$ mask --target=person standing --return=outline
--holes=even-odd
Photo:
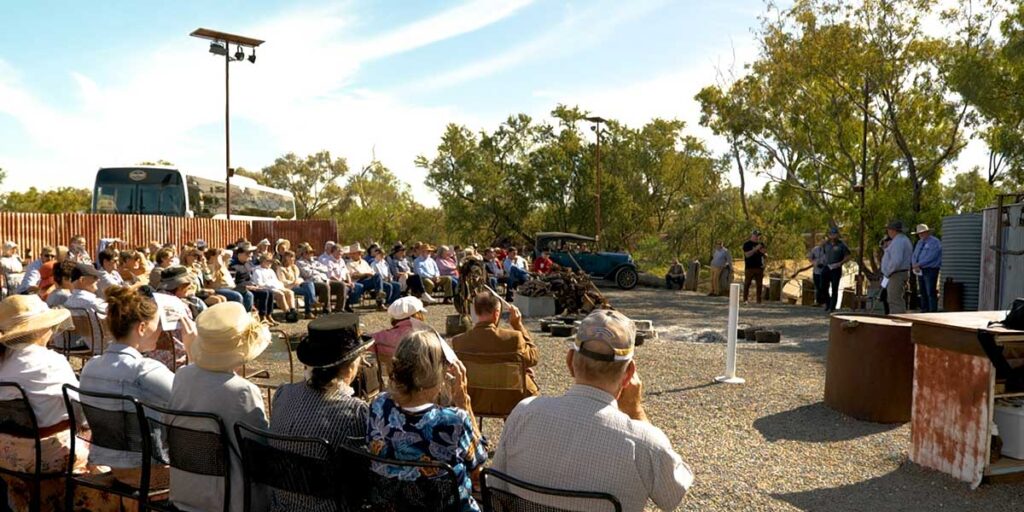
[[[728,282],[731,281],[731,273],[732,259],[730,254],[723,241],[718,241],[710,263],[711,271],[711,287],[710,296],[718,296],[723,295],[725,290],[728,286]]]
[[[886,229],[890,242],[884,250],[881,265],[884,285],[881,287],[886,288],[890,314],[906,313],[906,302],[904,298],[908,277],[908,273],[911,267],[913,250],[910,240],[903,232],[903,223],[897,220],[890,223]]]
[[[937,295],[937,283],[942,260],[942,250],[941,241],[931,233],[931,229],[925,224],[918,224],[914,234],[918,236],[919,240],[913,250],[912,267],[914,274],[918,276],[920,297],[921,313],[938,312]]]
[[[743,300],[744,304],[748,302],[748,293],[752,282],[756,284],[756,302],[760,305],[763,295],[763,279],[764,275],[765,259],[767,255],[765,245],[761,240],[761,232],[756,229],[753,230],[749,240],[744,243],[742,247],[745,262]]]
[[[823,271],[827,264],[824,258],[824,251],[823,246],[828,239],[827,237],[818,244],[813,247],[809,252],[807,256],[811,263],[813,280],[815,295],[815,306],[821,306],[827,304],[827,293],[822,278]]]
[[[840,281],[842,276],[842,266],[851,259],[852,253],[846,244],[839,237],[839,229],[833,225],[829,230],[828,238],[822,245],[822,256],[825,266],[822,270],[821,285],[824,290],[824,295],[826,299],[825,308],[827,312],[836,311]]]

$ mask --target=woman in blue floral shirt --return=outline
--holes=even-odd
[[[476,429],[466,383],[466,372],[461,362],[447,363],[442,345],[444,341],[434,332],[421,330],[408,333],[398,345],[394,357],[390,392],[382,393],[371,404],[368,423],[367,438],[369,451],[376,455],[396,460],[435,461],[450,465],[454,470],[460,486],[460,497],[463,512],[477,512],[481,509],[472,497],[473,483],[487,458],[487,454]],[[435,476],[433,468],[404,468],[375,464],[372,469],[379,474],[404,480]],[[451,373],[450,388],[453,407],[437,406],[438,397],[444,385],[446,373]]]

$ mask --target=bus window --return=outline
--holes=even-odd
[[[135,211],[134,204],[136,189],[136,185],[126,184],[122,184],[111,183],[98,186],[96,190],[95,207],[95,213],[108,213],[131,212]]]

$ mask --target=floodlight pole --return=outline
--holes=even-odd
[[[264,41],[245,36],[236,35],[204,28],[199,28],[192,32],[191,36],[212,41],[217,44],[224,43],[225,71],[225,211],[227,219],[231,219],[231,195],[230,182],[233,172],[231,167],[230,144],[230,88],[229,74],[231,59],[230,47],[233,43],[240,53],[242,47],[252,48],[253,53],[256,47],[260,46]],[[255,52],[249,57],[250,62],[255,63]],[[239,55],[235,60],[244,60],[244,55]]]
[[[587,121],[594,123],[592,130],[596,132],[595,183],[596,187],[595,202],[595,238],[597,247],[594,249],[600,249],[601,245],[601,148],[601,124],[608,121],[598,116],[585,117]]]

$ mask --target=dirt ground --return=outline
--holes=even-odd
[[[796,510],[833,511],[978,510],[987,512],[1024,510],[1024,484],[990,484],[971,492],[968,486],[942,474],[921,468],[908,461],[910,425],[882,425],[857,421],[829,409],[822,402],[829,319],[820,309],[776,304],[742,306],[739,322],[781,331],[784,341],[777,345],[739,344],[737,374],[748,381],[743,385],[713,384],[713,378],[724,373],[724,343],[697,342],[725,335],[727,299],[694,293],[656,289],[616,290],[606,287],[613,305],[635,319],[652,319],[660,337],[638,348],[636,360],[645,386],[645,406],[652,422],[667,433],[677,451],[696,473],[696,483],[678,510],[707,511]],[[543,336],[536,321],[527,321],[542,354],[537,376],[543,394],[561,394],[572,383],[564,365],[565,339]],[[287,359],[280,343],[253,365],[273,369],[272,382],[287,379]],[[443,333],[445,315],[455,312],[450,306],[431,306],[428,321]],[[363,321],[368,331],[380,330],[387,322],[385,314],[363,310]],[[486,420],[485,432],[495,443],[500,437],[500,420]],[[291,331],[301,331],[305,324],[285,326]]]

